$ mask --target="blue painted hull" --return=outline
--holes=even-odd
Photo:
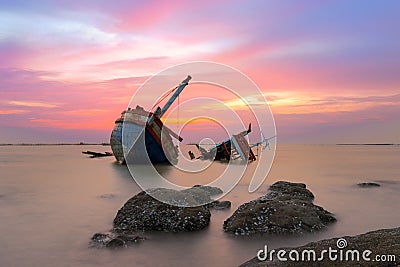
[[[123,130],[123,121],[117,121],[111,135],[110,142],[112,150],[116,158],[119,163],[140,164],[151,162],[153,164],[170,162],[175,163],[177,162],[177,158],[173,158],[169,161],[161,145],[157,141],[147,128],[142,134],[143,127],[134,123],[125,122],[124,131]],[[132,147],[128,154],[124,158],[122,140],[123,138],[125,147]],[[139,137],[139,138],[133,147],[132,146],[134,141]],[[143,143],[143,136],[145,139]]]

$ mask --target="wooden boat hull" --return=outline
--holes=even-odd
[[[169,135],[162,130],[162,121],[156,120],[144,129],[144,126],[137,123],[126,121],[125,122],[118,120],[111,134],[110,141],[111,148],[115,157],[119,163],[124,164],[128,163],[139,164],[147,163],[151,162],[152,164],[163,163],[170,163],[174,164],[177,163],[178,152]],[[127,152],[124,157],[124,145]]]
[[[114,129],[111,134],[110,141],[111,147],[118,162],[130,164],[154,163],[169,163],[176,164],[178,159],[178,149],[172,141],[171,135],[181,142],[182,138],[171,130],[164,126],[160,119],[166,112],[188,83],[192,76],[188,75],[186,79],[182,81],[180,85],[168,93],[174,92],[172,96],[162,108],[158,107],[153,113],[147,111],[142,107],[138,105],[133,109],[130,107],[121,113],[121,117],[116,120]]]

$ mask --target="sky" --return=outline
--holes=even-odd
[[[59,142],[108,142],[115,120],[127,106],[132,96],[146,79],[170,66],[192,61],[214,61],[238,69],[255,82],[270,105],[275,120],[278,143],[400,143],[400,38],[399,1],[346,0],[306,1],[267,0],[263,1],[129,1],[83,0],[79,1],[23,0],[2,1],[0,8],[0,143]],[[185,140],[193,141],[207,134],[208,125],[202,120],[196,132]],[[186,88],[182,96],[189,100],[195,94]],[[235,103],[235,98],[224,98],[225,103]]]

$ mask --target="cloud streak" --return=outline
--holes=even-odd
[[[1,109],[0,111],[0,115],[4,115],[19,114],[23,114],[28,112],[29,111],[18,109]]]
[[[58,106],[57,104],[49,103],[40,102],[22,101],[9,101],[8,104],[11,105],[27,107],[33,107],[38,108],[36,107],[43,108],[54,108]]]
[[[125,109],[131,96],[146,78],[169,66],[192,60],[213,60],[238,68],[256,82],[275,114],[277,124],[284,141],[299,140],[299,128],[304,125],[315,130],[302,138],[304,142],[314,139],[333,127],[339,131],[353,122],[359,124],[363,132],[378,126],[382,122],[395,124],[375,134],[384,142],[393,140],[392,131],[400,124],[389,119],[399,116],[399,96],[400,42],[397,34],[399,2],[390,0],[383,3],[371,1],[299,1],[295,3],[284,1],[252,1],[245,4],[241,1],[113,1],[50,1],[46,0],[26,1],[0,1],[0,114],[2,118],[0,125],[4,130],[23,126],[27,130],[39,127],[61,132],[66,129],[87,132],[91,127],[100,133],[92,136],[107,136],[121,110]],[[245,109],[243,103],[232,97],[219,92],[217,97],[229,107],[241,112]],[[256,106],[264,100],[249,93],[245,99]],[[197,93],[187,90],[183,98],[197,97]],[[356,129],[346,137],[358,136]],[[10,130],[4,137],[12,141]],[[148,102],[152,102],[154,96],[149,96]]]

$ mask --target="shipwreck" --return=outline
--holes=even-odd
[[[267,149],[265,148],[271,149],[268,141],[276,137],[275,135],[268,138],[267,139],[261,131],[263,139],[256,143],[250,145],[245,137],[251,132],[251,125],[250,123],[248,129],[241,132],[235,135],[233,135],[228,139],[221,142],[212,147],[208,150],[202,147],[198,144],[195,144],[197,148],[200,153],[200,157],[196,157],[194,153],[190,150],[188,153],[191,160],[195,159],[228,162],[232,160],[241,160],[243,164],[255,161],[259,155],[259,146],[261,145],[262,150]],[[254,153],[252,148],[257,147],[257,153]]]
[[[208,150],[202,147],[198,144],[195,144],[201,155],[198,158],[202,160],[207,160],[228,161],[232,160],[241,159],[244,163],[255,161],[256,157],[251,148],[253,148],[249,144],[245,137],[247,135],[251,132],[251,124],[249,124],[249,128],[246,130],[241,132],[222,142],[215,145]],[[194,153],[191,151],[189,151],[189,155],[192,160],[195,159]]]
[[[113,153],[116,159],[120,164],[128,163],[169,163],[176,164],[178,160],[178,149],[173,142],[172,138],[177,139],[180,143],[183,139],[180,136],[164,125],[161,119],[189,82],[192,76],[189,76],[173,89],[173,94],[163,107],[159,107],[153,112],[147,111],[138,105],[135,109],[129,108],[122,112],[120,117],[115,122],[115,126],[111,134],[110,143]]]

